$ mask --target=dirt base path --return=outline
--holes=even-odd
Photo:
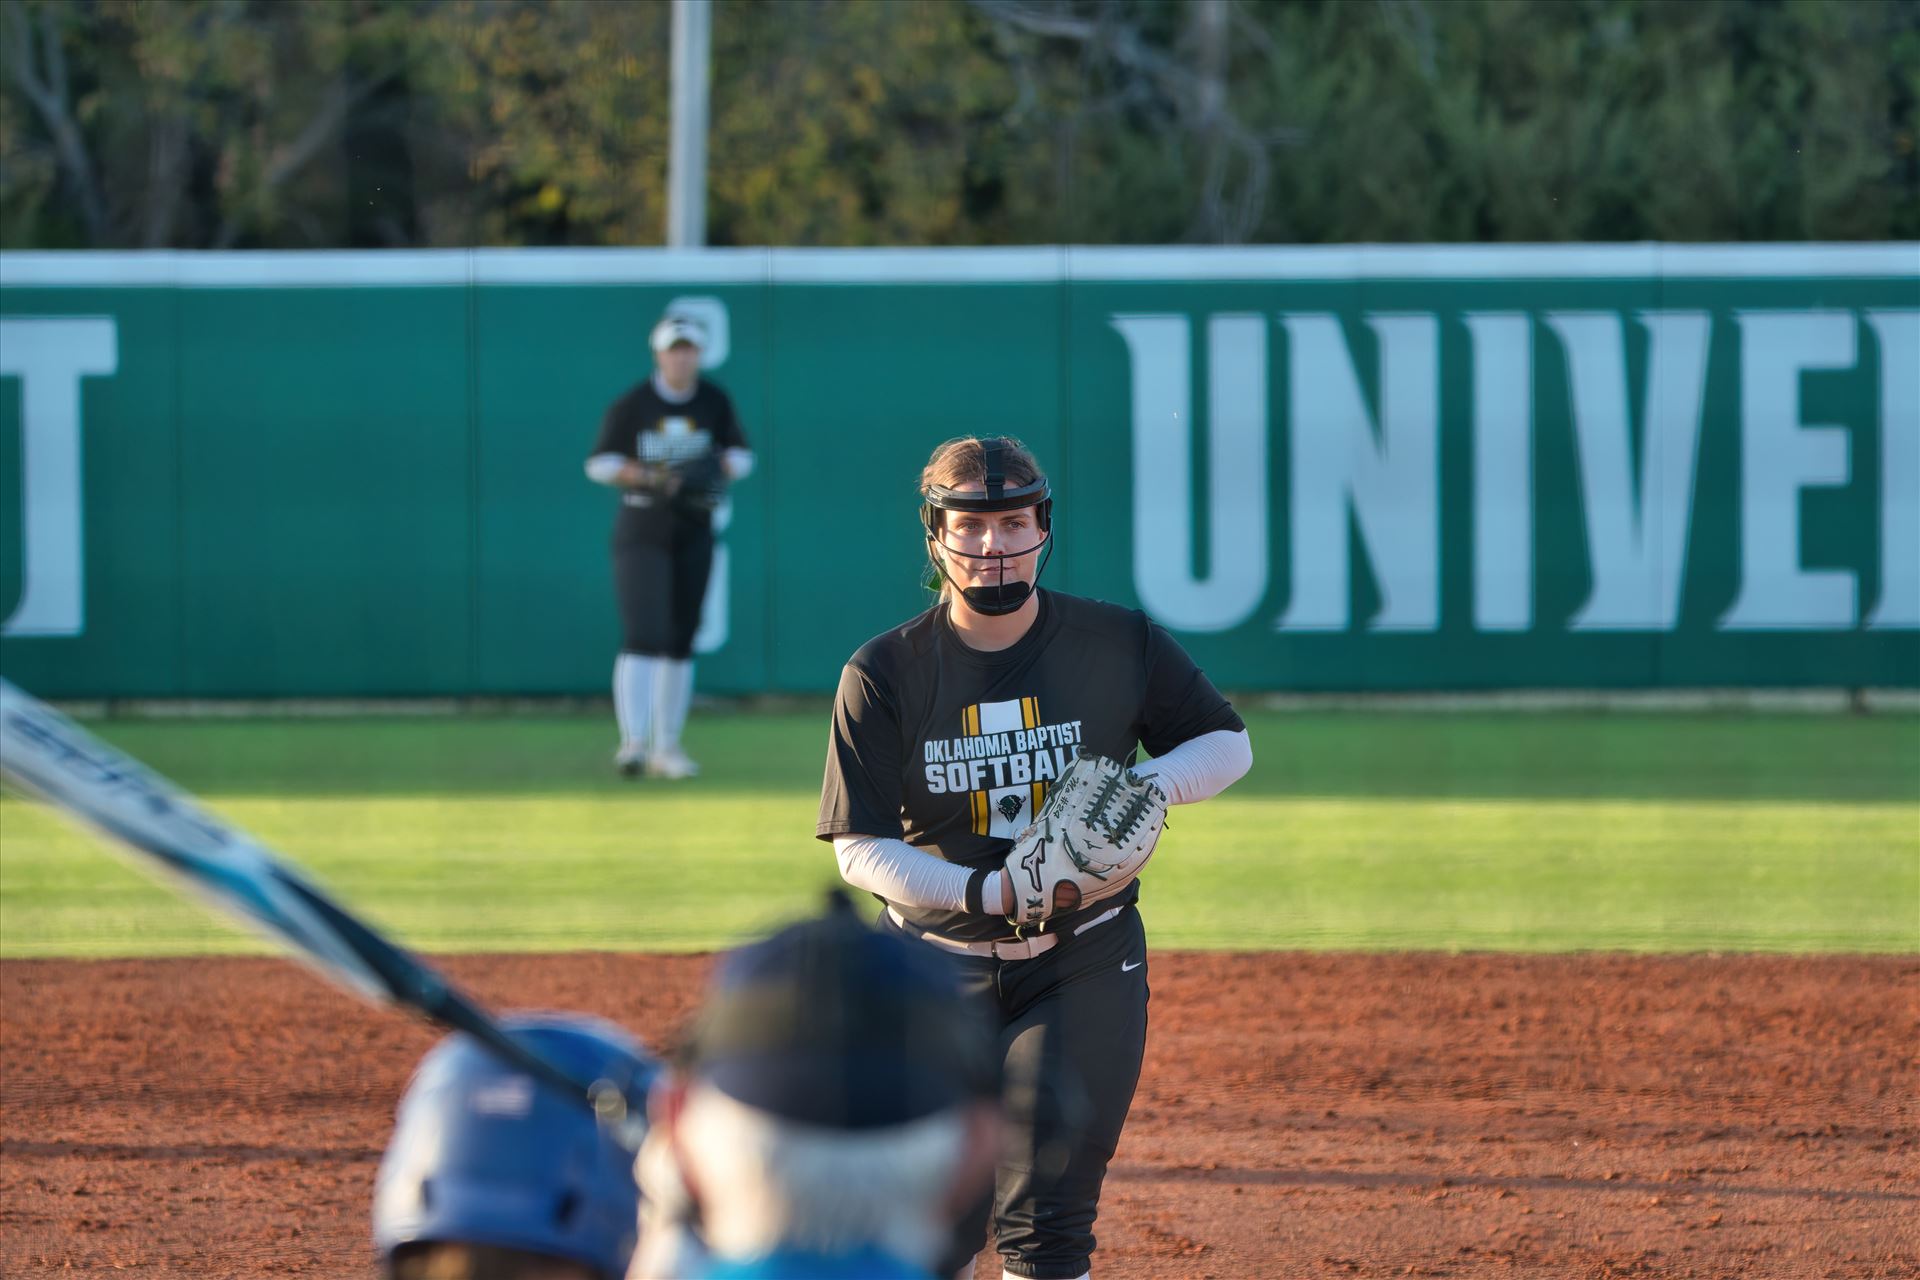
[[[1145,1075],[1103,1201],[1097,1271],[1111,1280],[1323,1276],[1915,1277],[1920,1264],[1920,958],[1219,955],[1159,952],[1151,957],[1153,1030]],[[340,997],[288,961],[224,960],[0,963],[0,1275],[123,1271],[193,1277],[368,1276],[367,1200],[396,1099],[432,1032]],[[493,1005],[595,1011],[631,1027],[657,1047],[671,1042],[697,1002],[707,957],[576,955],[448,958],[446,969]]]

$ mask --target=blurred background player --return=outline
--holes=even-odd
[[[1027,1280],[1075,1280],[1089,1273],[1099,1195],[1137,1084],[1147,1031],[1146,945],[1135,882],[1121,894],[1016,930],[1009,850],[1076,749],[1128,763],[1142,745],[1155,758],[1138,768],[1176,804],[1205,800],[1244,775],[1252,760],[1243,721],[1168,632],[1139,611],[1037,588],[1054,528],[1050,484],[1031,453],[1010,437],[963,437],[937,447],[921,475],[923,533],[940,599],[930,610],[861,646],[844,668],[835,707],[816,834],[833,842],[843,878],[888,903],[880,924],[960,965],[965,986],[991,1011],[1008,1082],[1008,1138],[992,1210],[1006,1275]],[[985,1205],[948,1265],[964,1268],[986,1230]]]
[[[614,763],[623,775],[684,780],[699,772],[680,745],[693,687],[692,648],[711,571],[714,547],[713,514],[730,482],[748,475],[754,462],[729,395],[699,372],[707,335],[695,319],[668,313],[649,335],[656,370],[609,406],[585,473],[593,480],[620,490],[621,500],[612,539],[614,583],[624,637],[613,675],[614,704],[621,737]]]
[[[386,1280],[616,1280],[625,1274],[636,1238],[638,1195],[633,1167],[634,1128],[601,1123],[585,1106],[501,1061],[476,1042],[457,1033],[440,1042],[421,1062],[398,1108],[395,1129],[377,1175],[373,1214],[375,1248]],[[605,1081],[618,1091],[637,1118],[658,1068],[635,1041],[608,1022],[576,1016],[546,1015],[511,1019],[506,1028],[570,1074],[585,1081]]]
[[[656,1091],[652,1127],[640,1159],[646,1218],[634,1277],[697,1277],[701,1280],[925,1280],[950,1241],[953,1225],[987,1185],[997,1152],[999,1080],[990,1027],[960,992],[947,959],[862,924],[845,898],[836,893],[825,915],[790,927],[722,959],[679,1066]]]

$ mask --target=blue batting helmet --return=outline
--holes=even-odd
[[[638,1204],[631,1130],[619,1135],[603,1126],[584,1104],[500,1061],[476,1041],[458,1033],[442,1041],[424,1057],[398,1107],[396,1126],[378,1173],[373,1210],[373,1239],[383,1265],[403,1246],[443,1241],[507,1248],[581,1262],[616,1280],[623,1276],[635,1244]],[[634,1115],[644,1115],[646,1093],[659,1067],[637,1042],[611,1023],[579,1016],[537,1015],[506,1020],[505,1030],[581,1081],[606,1081],[621,1091]]]

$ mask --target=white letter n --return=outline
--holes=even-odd
[[[1432,631],[1439,625],[1437,428],[1438,384],[1437,321],[1430,315],[1371,314],[1366,321],[1379,339],[1379,421],[1376,429],[1337,318],[1331,314],[1286,313],[1281,318],[1289,337],[1291,598],[1276,628],[1285,631],[1346,630],[1350,613],[1349,512],[1357,525],[1379,586],[1381,605],[1369,628],[1376,631]]]

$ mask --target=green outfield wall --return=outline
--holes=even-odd
[[[1361,690],[1704,686],[1920,686],[1920,244],[798,251],[0,254],[0,670],[57,697],[395,696],[590,693],[604,689],[617,636],[606,551],[614,498],[581,472],[604,407],[646,372],[644,332],[669,304],[700,311],[716,334],[709,372],[733,393],[759,461],[724,510],[723,559],[701,638],[700,686],[713,692],[826,691],[858,642],[924,606],[913,480],[932,444],[965,431],[1024,436],[1053,472],[1060,508],[1050,585],[1144,607],[1174,630],[1224,687]]]

